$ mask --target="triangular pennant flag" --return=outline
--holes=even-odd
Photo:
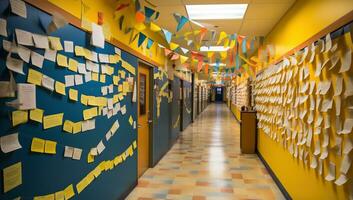
[[[152,39],[148,38],[147,47],[147,49],[150,49],[152,46],[154,42]]]
[[[130,36],[129,44],[130,44],[136,40],[136,39],[139,34],[137,34],[139,33],[135,34],[135,29],[131,29],[133,30],[129,33],[131,33]]]
[[[150,30],[154,32],[157,32],[161,30],[161,28],[157,25],[155,23],[151,22],[150,25]]]
[[[207,57],[210,58],[214,55],[214,52],[209,52],[211,51],[207,52]]]
[[[188,58],[189,57],[180,55],[180,62],[181,64],[185,63],[188,59]]]
[[[166,40],[169,44],[171,41],[172,33],[165,29],[162,29],[163,32]]]
[[[172,42],[168,45],[170,45],[171,50],[175,51],[179,46],[178,44]]]
[[[200,72],[202,68],[203,64],[203,61],[201,60],[198,61],[197,72]]]
[[[189,50],[185,48],[181,47],[180,47],[183,53],[186,54],[187,54]]]
[[[242,42],[242,53],[246,53],[247,51],[247,42],[245,37]]]
[[[179,23],[180,19],[181,19],[181,15],[177,13],[173,13],[173,15],[176,21]]]
[[[155,16],[155,20],[157,20],[160,14],[160,12],[157,12]]]
[[[140,10],[141,8],[141,6],[139,0],[135,0],[135,10],[136,12]]]
[[[145,16],[142,12],[138,11],[137,13],[136,11],[135,18],[137,23],[141,23],[144,22],[145,18]]]
[[[208,71],[209,65],[210,64],[206,63],[204,69],[204,73],[207,74],[208,74],[208,73],[209,69]]]
[[[227,33],[223,31],[222,31],[219,36],[219,38],[217,42],[217,44],[218,46],[221,42],[222,41],[227,37]]]
[[[136,23],[134,27],[136,30],[140,32],[146,29],[146,27],[144,23]]]
[[[123,14],[121,17],[120,15],[119,22],[119,26],[120,32],[122,29],[123,24],[124,20],[124,16],[125,17]]]
[[[175,52],[171,58],[171,60],[175,60],[179,59],[179,54],[176,53]]]
[[[226,49],[228,46],[230,41],[228,40],[230,39],[226,39],[224,43],[224,48]]]
[[[139,48],[145,40],[146,39],[146,35],[144,35],[141,31],[139,34],[138,45]]]
[[[176,29],[177,33],[186,23],[187,21],[188,23],[188,18],[187,18],[183,16],[182,15],[178,22],[177,31]]]
[[[121,4],[120,4],[116,7],[115,11],[119,11],[129,6],[131,4],[127,3],[125,4],[123,3]]]
[[[228,58],[227,57],[227,51],[223,51],[219,52],[222,59]]]
[[[207,33],[207,29],[205,28],[201,28],[200,33],[200,39],[199,43],[201,43],[202,42],[205,35]]]
[[[236,62],[235,60],[236,64],[236,69],[238,70],[240,67],[240,59],[238,54],[236,54]]]
[[[155,12],[155,10],[145,6],[144,8],[145,10],[145,15],[148,19],[148,21]]]
[[[211,34],[211,41],[214,41],[216,36],[216,31],[212,31]]]
[[[192,40],[188,40],[187,43],[188,47],[189,46],[194,42]]]
[[[172,51],[166,48],[164,48],[165,52],[165,56],[168,56],[171,52],[172,54]]]

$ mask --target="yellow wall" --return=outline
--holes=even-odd
[[[81,1],[77,0],[47,0],[57,6],[63,9],[69,13],[80,19],[84,18],[92,22],[97,23],[98,19],[98,12],[104,12],[104,25],[109,27],[112,37],[136,50],[145,56],[149,57],[154,61],[161,65],[164,65],[164,51],[159,50],[156,42],[149,51],[141,46],[146,46],[147,40],[138,48],[137,45],[138,38],[131,44],[129,44],[130,37],[130,33],[126,34],[123,33],[126,23],[134,26],[135,22],[134,7],[130,6],[118,12],[116,16],[114,16],[114,12],[117,4],[131,2],[128,0],[117,1],[115,0],[85,0],[84,3],[87,7],[87,9],[82,9]],[[143,32],[146,36],[163,45],[166,46],[166,42],[164,40],[161,35],[150,31],[147,27]],[[119,30],[118,20],[120,15],[125,15],[124,25],[122,31]],[[150,57],[150,51],[152,53],[152,57]]]
[[[294,200],[306,200],[318,199],[322,200],[341,199],[349,199],[349,189],[352,185],[352,179],[343,187],[336,186],[333,182],[327,182],[314,170],[307,166],[305,167],[301,161],[292,157],[289,152],[282,147],[281,144],[274,141],[261,130],[259,128],[258,141],[258,149],[261,154]],[[271,32],[266,39],[266,43],[270,43],[275,45],[277,58],[299,45],[353,9],[353,1],[349,0],[299,0],[294,5],[280,21]],[[352,169],[351,172],[347,177],[352,177]]]
[[[272,44],[275,46],[276,54],[276,58],[277,58],[299,45],[335,21],[349,12],[353,10],[353,0],[297,0],[296,2],[268,35],[265,40],[265,44]]]

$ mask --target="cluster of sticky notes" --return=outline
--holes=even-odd
[[[59,113],[59,114],[48,115],[43,117],[43,128],[45,129],[52,128],[57,126],[61,126],[63,123],[63,115],[64,115],[63,113]]]
[[[71,184],[64,189],[65,190],[58,191],[54,193],[40,196],[36,196],[32,199],[37,200],[65,200],[63,199],[68,200],[75,196],[75,194],[74,189],[72,184]]]
[[[9,191],[22,184],[22,164],[23,163],[19,162],[15,164],[14,164],[3,169],[3,189],[5,193]]]
[[[56,148],[57,142],[49,140],[39,139],[41,138],[34,137],[32,140],[31,146],[31,150],[32,152],[41,153],[52,154],[56,154]]]
[[[81,132],[82,122],[78,121],[80,122],[73,122],[69,120],[65,120],[63,126],[63,130],[69,133],[71,133],[75,134]]]
[[[65,146],[64,155],[64,157],[71,158],[75,160],[80,160],[81,158],[82,153],[82,149],[68,146]]]
[[[114,93],[114,86],[115,85],[111,84],[108,86],[103,86],[101,87],[101,91],[102,95],[105,95]]]

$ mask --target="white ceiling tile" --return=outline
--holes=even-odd
[[[290,8],[291,4],[282,4],[284,3],[278,4],[264,4],[261,3],[257,4],[251,4],[249,5],[245,15],[244,19],[274,19],[274,20],[278,19]]]

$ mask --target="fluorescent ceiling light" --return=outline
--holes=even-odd
[[[218,19],[241,19],[243,18],[247,8],[248,4],[205,4],[203,5],[186,5],[187,12],[188,14],[190,19],[197,20]]]
[[[219,66],[226,66],[226,64],[224,63],[219,63]],[[217,64],[215,63],[211,63],[210,66],[217,66]],[[217,71],[217,73],[218,73],[218,72]]]
[[[224,48],[224,46],[208,46],[210,47],[205,46],[201,46],[200,49],[200,51],[206,52],[209,51],[215,51],[219,52],[222,51],[226,51],[230,48],[228,47]]]

